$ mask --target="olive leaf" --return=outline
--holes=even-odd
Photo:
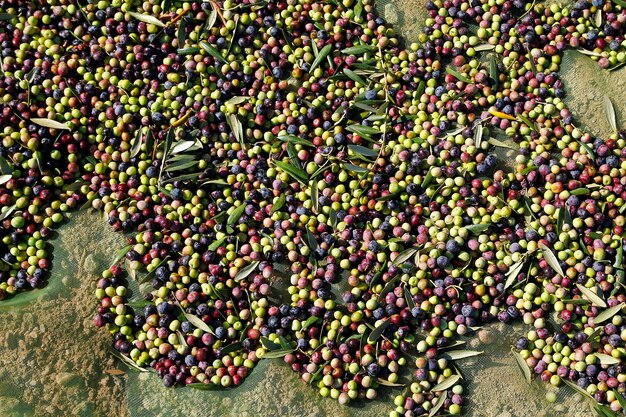
[[[179,344],[183,346],[188,348],[188,345],[185,338],[184,334],[179,330],[177,330],[176,333],[178,340]]]
[[[313,143],[305,139],[292,135],[281,135],[276,138],[279,140],[285,142],[302,145],[303,146],[307,146],[314,147]]]
[[[452,387],[458,383],[461,378],[461,376],[457,374],[453,375],[452,375],[431,389],[432,392],[439,391],[443,391],[448,389]]]
[[[585,298],[592,302],[591,303],[601,307],[605,307],[607,306],[605,301],[597,294],[588,288],[578,283],[576,285],[579,290]]]
[[[597,357],[601,365],[615,365],[620,363],[620,360],[613,357],[613,356],[601,353],[594,353],[593,355]]]
[[[363,4],[362,0],[358,0],[357,3],[354,8],[354,13],[355,17],[359,18],[362,16],[363,10]]]
[[[486,230],[491,226],[491,223],[483,223],[479,224],[475,224],[469,225],[464,227],[467,231],[475,235],[477,235]]]
[[[200,53],[200,48],[196,47],[190,47],[186,48],[180,48],[177,50],[177,54],[182,56],[189,55],[193,55],[198,53],[199,51]]]
[[[344,74],[353,81],[357,84],[359,84],[363,86],[367,86],[367,82],[360,76],[353,71],[349,69],[345,68],[343,71]]]
[[[142,142],[142,130],[143,129],[139,128],[136,134],[131,143],[131,150],[130,154],[131,158],[132,158],[138,155],[140,151]]]
[[[357,45],[359,46],[355,46],[347,48],[342,50],[341,53],[347,55],[361,55],[367,52],[371,52],[376,48],[372,45]]]
[[[424,188],[426,188],[430,183],[434,177],[432,170],[432,165],[421,183],[421,187]]]
[[[186,38],[186,28],[188,20],[184,18],[180,20],[179,26],[177,32],[177,36],[178,46],[182,46],[185,44]]]
[[[403,263],[414,256],[418,251],[418,249],[416,248],[409,248],[400,253],[396,256],[392,262],[393,265],[397,266]]]
[[[236,114],[230,114],[227,118],[227,122],[233,134],[238,142],[239,142],[243,148],[244,146],[243,127],[241,122]]]
[[[580,387],[576,384],[564,378],[562,381],[571,388],[584,396],[588,397],[593,399],[593,396],[588,392]]]
[[[0,21],[2,21],[11,20],[15,18],[15,16],[11,14],[7,13],[0,13]]]
[[[227,225],[232,225],[236,223],[242,215],[244,212],[247,206],[247,204],[243,203],[242,204],[233,210],[229,216],[227,220]]]
[[[315,316],[310,316],[303,324],[301,328],[301,331],[303,331],[307,329],[307,328],[321,320],[319,317]]]
[[[577,51],[578,52],[584,55],[598,57],[602,57],[602,55],[600,53],[579,48]]]
[[[202,30],[203,33],[208,33],[214,26],[217,20],[218,16],[217,10],[213,9],[209,15],[207,19],[206,23]]]
[[[129,357],[126,356],[122,354],[115,350],[111,349],[111,353],[125,364],[131,368],[137,371],[142,372],[150,372],[150,370],[142,367],[138,366],[136,362]]]
[[[619,304],[614,306],[608,309],[597,315],[594,319],[594,324],[598,324],[610,319],[614,316],[624,307],[625,303],[621,303]]]
[[[331,208],[329,213],[328,220],[330,226],[334,228],[336,227],[338,219],[337,218],[337,211]]]
[[[442,358],[443,357],[449,360],[458,360],[467,358],[477,356],[483,353],[482,351],[460,350],[452,350],[454,351],[449,351],[442,354]]]
[[[460,73],[448,66],[446,68],[446,72],[461,81],[468,84],[472,82],[470,78],[466,75]]]
[[[391,321],[390,320],[386,320],[381,323],[371,332],[367,338],[368,343],[373,343],[377,341],[382,335],[387,328],[391,323]]]
[[[10,165],[5,158],[0,156],[0,173],[8,175],[13,173],[13,170]]]
[[[344,169],[355,172],[360,173],[367,173],[371,171],[366,168],[349,163],[344,163],[343,166]]]
[[[271,210],[271,214],[273,214],[279,211],[284,205],[286,201],[286,196],[285,194],[281,194],[273,205]]]
[[[531,371],[527,363],[518,351],[512,351],[512,353],[518,365],[522,371],[524,375],[525,380],[530,384],[532,380],[531,373]]]
[[[308,181],[308,176],[305,171],[290,164],[280,161],[274,161],[274,162],[278,168],[287,173],[292,177],[302,183],[304,184]]]
[[[368,137],[371,135],[380,134],[380,130],[370,126],[366,126],[358,124],[354,124],[347,126],[346,130],[350,131],[351,132],[356,133],[361,136]]]
[[[399,383],[395,383],[381,378],[379,377],[377,380],[378,384],[385,386],[392,387],[402,387],[407,385],[405,384]]]
[[[133,246],[134,245],[127,245],[120,249],[115,253],[115,257],[112,263],[112,265],[116,265],[117,264],[123,259]]]
[[[8,207],[5,211],[0,213],[0,221],[4,220],[6,218],[12,213],[15,211],[16,207],[16,206],[14,203],[13,205]]]
[[[405,301],[407,305],[407,307],[411,310],[416,307],[413,297],[408,287],[406,286],[404,286],[404,293]]]
[[[272,341],[268,338],[264,336],[263,335],[260,339],[262,346],[269,351],[272,351],[280,349],[280,345]]]
[[[197,143],[196,141],[186,140],[187,141],[183,141],[179,142],[171,149],[170,154],[174,155],[177,154],[184,152],[190,149],[196,145],[197,147]]]
[[[278,349],[280,350],[276,350],[268,352],[267,352],[263,355],[262,359],[272,359],[281,358],[293,352],[295,350],[293,349]]]
[[[552,251],[544,244],[540,242],[539,246],[543,254],[543,256],[546,260],[549,266],[562,277],[565,275],[560,265],[558,260]]]
[[[527,125],[530,129],[534,131],[538,131],[535,123],[530,120],[529,118],[522,114],[518,114],[517,117],[520,121]]]
[[[227,355],[234,352],[241,350],[243,348],[243,344],[240,342],[236,342],[221,348],[220,349],[220,355],[223,356]]]
[[[145,140],[145,151],[147,155],[151,155],[152,153],[153,148],[154,144],[154,137],[151,129],[148,129]]]
[[[433,417],[441,408],[444,404],[446,399],[447,399],[447,391],[443,391],[440,395],[437,400],[437,401],[434,406],[430,410],[428,415],[429,417]]]
[[[367,157],[377,157],[379,153],[375,151],[366,147],[358,145],[348,145],[348,147],[353,153]]]
[[[70,128],[63,123],[47,118],[31,118],[30,121],[41,126],[54,129],[61,130],[70,130]]]
[[[495,49],[495,45],[487,44],[482,44],[474,47],[474,51],[477,52],[491,51],[491,50]]]
[[[603,18],[602,16],[602,12],[601,8],[599,9],[598,9],[595,16],[594,23],[597,28],[600,28],[602,25]]]
[[[319,213],[320,208],[319,207],[319,193],[317,180],[312,180],[310,184],[312,209],[315,213]]]
[[[225,238],[221,238],[221,239],[214,241],[208,248],[209,251],[214,251],[218,249],[223,243],[225,240]]]
[[[153,16],[134,12],[128,12],[129,14],[130,15],[136,19],[145,23],[152,24],[161,27],[165,27],[165,24],[158,19]]]
[[[3,174],[5,175],[0,175],[0,185],[2,185],[6,183],[13,178],[11,174]]]
[[[319,53],[313,62],[308,72],[312,72],[330,53],[332,49],[332,45],[327,45],[319,51]]]
[[[200,42],[200,46],[210,55],[214,58],[220,61],[225,62],[226,62],[225,58],[221,55],[219,51],[212,46],[207,42],[203,41],[204,42]]]
[[[617,129],[616,117],[614,107],[609,97],[605,96],[603,98],[603,103],[604,111],[606,115],[608,122],[613,132],[617,132],[618,128]]]
[[[624,397],[623,393],[618,392],[618,391],[614,389],[612,390],[615,396],[623,410],[626,410],[626,397]]]
[[[515,143],[511,144],[498,140],[494,138],[488,138],[488,143],[494,146],[504,148],[515,150],[519,150],[519,146]]]
[[[499,75],[497,62],[495,54],[491,54],[489,65],[489,76],[491,79],[493,83],[493,87],[495,91],[498,91],[499,81]]]
[[[214,336],[214,333],[210,326],[206,323],[199,317],[195,315],[186,312],[181,308],[181,309],[186,320],[187,321],[197,328],[207,333],[213,334]]]
[[[240,281],[246,278],[254,272],[255,272],[257,268],[260,263],[260,261],[255,261],[240,270],[235,277],[235,281]]]
[[[237,105],[241,104],[245,102],[250,98],[246,96],[235,96],[224,103],[227,105]]]

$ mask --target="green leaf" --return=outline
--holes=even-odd
[[[497,147],[506,148],[514,150],[519,150],[519,146],[515,143],[511,144],[504,142],[501,141],[494,138],[488,138],[488,143],[492,145]]]
[[[310,182],[311,197],[312,208],[315,213],[319,213],[320,208],[319,207],[319,195],[318,184],[317,180],[314,180]]]
[[[618,130],[616,121],[616,117],[614,107],[609,97],[605,96],[603,98],[603,103],[604,111],[606,115],[609,125],[613,132],[617,132]]]
[[[268,338],[264,336],[263,335],[260,339],[262,346],[266,349],[270,351],[272,351],[280,349],[281,347],[280,345],[272,341]]]
[[[272,359],[281,358],[293,352],[295,350],[293,349],[280,349],[278,350],[267,352],[264,354],[262,359]]]
[[[48,118],[31,118],[30,121],[38,125],[49,128],[60,130],[70,130],[70,128],[64,124]]]
[[[331,208],[329,213],[329,217],[328,220],[331,227],[336,227],[337,223],[337,211]]]
[[[524,265],[524,260],[521,260],[516,263],[512,265],[506,275],[506,280],[504,290],[505,290],[510,287],[517,281],[517,277],[521,271]]]
[[[260,263],[260,261],[255,261],[240,270],[235,277],[235,281],[240,281],[246,278],[250,275],[257,270],[258,266]]]
[[[478,235],[489,228],[491,225],[491,223],[482,223],[478,224],[474,224],[470,225],[464,227],[467,231],[475,235]]]
[[[377,383],[384,386],[393,387],[402,387],[406,386],[406,384],[398,383],[394,383],[384,379],[380,378],[377,378]]]
[[[321,320],[319,317],[315,316],[310,316],[303,324],[301,328],[301,331],[303,331],[307,329],[307,328]]]
[[[227,105],[238,105],[243,103],[247,101],[250,97],[244,96],[235,96],[224,103]]]
[[[132,249],[133,245],[127,245],[117,251],[116,250],[114,261],[113,259],[112,265],[116,265],[117,264],[125,257],[128,252]]]
[[[490,51],[494,49],[495,49],[495,45],[487,44],[482,44],[474,47],[474,51],[477,52],[481,52]]]
[[[126,356],[122,354],[115,350],[111,349],[112,354],[121,361],[128,366],[133,369],[140,372],[150,372],[149,369],[148,369],[138,366],[136,362],[129,357]]]
[[[145,151],[147,155],[151,155],[152,153],[154,142],[154,137],[151,129],[148,129],[148,131],[146,135],[145,144]]]
[[[284,205],[286,201],[286,196],[285,194],[281,194],[273,205],[272,209],[271,210],[271,214],[273,214],[279,211]]]
[[[626,399],[623,394],[618,392],[618,391],[614,389],[612,390],[621,407],[622,407],[622,410],[626,410]]]
[[[585,390],[580,387],[576,384],[564,378],[562,381],[571,388],[576,391],[582,395],[592,399],[594,399],[592,395]]]
[[[236,140],[244,147],[243,127],[241,122],[236,114],[230,114],[227,118],[227,122]]]
[[[351,171],[359,173],[366,173],[370,172],[370,170],[366,168],[349,163],[344,163],[343,166],[343,168],[349,171]]]
[[[601,365],[615,365],[620,363],[620,360],[613,357],[613,356],[601,353],[594,353],[593,355],[598,358],[599,361]]]
[[[348,147],[353,153],[367,157],[377,157],[379,153],[375,151],[366,147],[358,145],[348,145]]]
[[[14,15],[7,13],[0,13],[0,21],[5,21],[14,19],[15,17]]]
[[[356,5],[354,7],[354,13],[355,17],[359,18],[362,16],[363,10],[363,5],[362,0],[358,0]]]
[[[447,390],[457,384],[461,378],[461,376],[457,374],[454,374],[447,378],[443,381],[431,389],[432,392],[441,391]]]
[[[435,404],[430,410],[428,415],[429,417],[433,417],[440,410],[444,404],[446,399],[447,399],[447,391],[443,391],[439,396],[436,403]]]
[[[359,46],[355,46],[347,48],[342,50],[341,53],[347,55],[361,55],[367,52],[371,52],[376,48],[372,45],[357,45]]]
[[[412,257],[418,252],[418,248],[409,248],[400,253],[396,256],[392,262],[393,265],[397,266],[402,264]]]
[[[5,219],[15,211],[16,207],[15,203],[11,206],[6,207],[8,206],[2,207],[7,209],[2,212],[0,212],[0,221],[4,220]]]
[[[198,145],[197,141],[193,140],[187,140],[179,142],[171,149],[170,154],[175,155],[186,151],[190,149],[195,146],[198,147]]]
[[[243,346],[241,342],[236,342],[221,348],[220,349],[220,355],[224,356],[237,351],[242,350]]]
[[[188,20],[184,18],[180,20],[179,26],[177,32],[177,36],[178,46],[184,46],[186,39],[186,27]]]
[[[480,124],[480,123],[476,125],[474,132],[474,141],[476,148],[480,148],[482,143],[483,132],[484,130],[482,124]]]
[[[313,72],[317,66],[319,66],[324,59],[329,55],[332,49],[332,45],[327,45],[322,48],[322,49],[317,56],[313,62],[309,70],[309,72]]]
[[[538,131],[538,130],[534,122],[532,122],[529,118],[522,114],[518,114],[517,117],[520,121],[527,125],[530,129],[534,131]]]
[[[576,285],[580,292],[581,292],[582,296],[591,301],[591,303],[601,307],[605,307],[607,306],[605,301],[597,294],[590,289],[578,283]]]
[[[220,54],[220,52],[207,42],[206,41],[202,41],[201,43],[200,41],[200,46],[210,55],[214,58],[222,62],[226,62],[225,58]]]
[[[524,375],[525,380],[530,384],[532,380],[531,373],[531,371],[528,365],[524,359],[519,352],[515,351],[511,351],[518,365],[522,371]]]
[[[579,143],[584,150],[585,148],[586,153],[592,161],[593,162],[595,163],[596,161],[595,153],[594,152],[589,146],[589,145],[583,142],[579,142]]]
[[[442,354],[442,356],[449,360],[459,360],[471,357],[477,356],[483,353],[482,351],[460,350],[452,350],[454,351],[449,351]]]
[[[207,333],[214,334],[213,330],[211,329],[209,325],[204,322],[201,318],[195,315],[186,312],[181,308],[181,309],[185,318],[185,320],[189,322],[194,326],[199,329]]]
[[[464,74],[462,74],[453,69],[449,66],[446,67],[446,72],[461,81],[468,84],[472,82],[471,79]]]
[[[200,52],[200,48],[196,47],[189,47],[185,48],[180,48],[177,50],[177,54],[183,56],[190,55],[194,55]]]
[[[242,204],[233,210],[229,216],[227,220],[227,225],[232,225],[236,223],[245,211],[247,205],[246,203],[242,203]]]
[[[3,174],[8,175],[12,175],[13,171],[13,169],[9,163],[4,157],[0,156],[0,173]]]
[[[161,27],[165,27],[165,24],[158,19],[153,16],[134,12],[128,12],[129,14],[130,15],[136,19],[145,23],[152,24]]]
[[[308,181],[308,176],[305,171],[290,164],[280,161],[274,161],[274,162],[278,168],[287,173],[295,179],[304,184]]]
[[[552,251],[544,244],[540,242],[539,246],[543,254],[543,256],[546,260],[549,266],[562,277],[565,275],[560,265],[558,260]]]
[[[434,177],[433,173],[432,172],[432,167],[430,167],[429,170],[423,180],[421,184],[422,189],[423,188],[426,188],[430,183]]]
[[[142,142],[142,128],[139,128],[136,134],[131,143],[131,152],[130,154],[131,158],[132,158],[138,155],[140,151]]]
[[[353,81],[357,84],[359,84],[363,86],[367,86],[367,82],[360,76],[353,71],[347,68],[346,67],[343,71],[344,74]]]
[[[625,304],[624,303],[620,303],[620,304],[614,306],[608,309],[597,315],[594,319],[594,324],[598,324],[610,319],[618,313],[623,308]]]
[[[281,135],[276,138],[281,141],[290,143],[297,144],[304,146],[314,147],[313,143],[305,139],[292,135]]]
[[[415,303],[408,287],[406,286],[404,286],[404,295],[407,306],[409,309],[410,310],[411,310],[416,307]]]
[[[370,135],[374,135],[382,133],[377,129],[375,128],[370,126],[366,126],[358,124],[354,124],[347,126],[347,130],[351,132],[356,133],[361,136],[369,137]]]
[[[382,335],[386,329],[391,323],[391,321],[389,320],[385,320],[373,330],[367,338],[368,342],[369,343],[373,343],[377,341]]]
[[[221,239],[214,241],[208,248],[209,251],[214,251],[218,249],[224,243],[225,239],[226,238],[221,238]]]
[[[2,185],[6,183],[13,178],[11,174],[2,174],[4,175],[0,175],[0,185]]]
[[[499,75],[497,62],[496,57],[495,55],[491,54],[489,66],[489,75],[493,83],[493,87],[495,91],[498,91],[499,81]]]

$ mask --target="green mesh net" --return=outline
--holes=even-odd
[[[124,236],[111,232],[106,222],[94,213],[82,212],[72,216],[53,242],[54,252],[52,276],[44,289],[23,294],[0,304],[0,417],[75,416],[110,416],[123,417],[186,416],[255,417],[259,416],[310,417],[386,416],[393,408],[393,397],[402,392],[403,388],[388,388],[374,401],[359,401],[346,407],[333,400],[320,398],[315,387],[309,386],[279,360],[263,360],[240,387],[228,390],[202,391],[187,388],[167,389],[153,373],[141,373],[130,370],[113,356],[110,349],[111,336],[93,326],[92,319],[96,302],[93,294],[100,271],[109,266],[117,249],[124,246]],[[585,417],[593,414],[588,403],[568,388],[553,388],[535,379],[530,385],[526,382],[511,353],[511,346],[525,327],[494,324],[477,331],[465,340],[467,349],[484,351],[483,355],[457,362],[464,379],[468,402],[464,409],[466,415],[472,417],[499,417],[554,416]],[[566,83],[568,105],[584,127],[597,134],[606,134],[609,129],[601,110],[603,94],[613,98],[618,116],[626,114],[626,104],[619,97],[626,89],[625,70],[612,72],[600,71],[595,63],[574,51],[565,52],[562,76]],[[383,17],[394,25],[407,43],[416,41],[425,17],[424,2],[415,0],[380,0],[377,6]],[[515,152],[501,150],[501,156],[508,165],[513,163]],[[556,392],[557,400],[552,404],[545,399],[548,391]],[[142,289],[137,286],[131,289],[137,297]],[[340,282],[334,292],[339,295],[342,289]],[[282,297],[278,289],[274,296]]]

